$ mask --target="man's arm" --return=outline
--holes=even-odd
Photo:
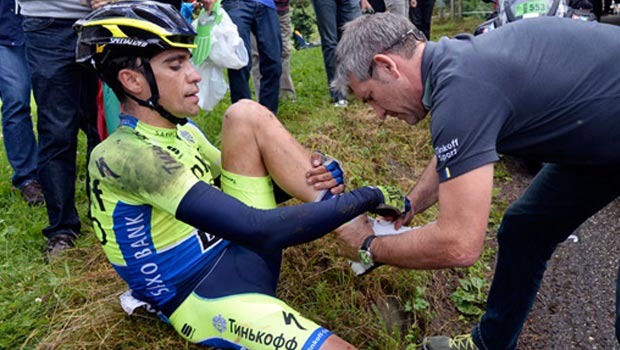
[[[482,250],[491,204],[493,181],[493,163],[480,167],[439,185],[439,216],[437,221],[414,230],[397,235],[379,237],[373,240],[371,246],[374,261],[386,264],[415,269],[432,269],[470,266],[477,260]],[[370,227],[361,220],[356,220],[351,224],[344,226],[337,231],[339,238],[343,243],[345,255],[355,258],[357,250],[367,236],[371,234]]]
[[[411,222],[415,214],[422,212],[437,202],[439,190],[439,182],[436,170],[437,159],[434,155],[429,162],[429,163],[423,172],[419,180],[408,195],[412,207],[412,211],[405,216],[404,224],[407,225]]]

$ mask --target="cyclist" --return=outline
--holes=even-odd
[[[186,339],[195,343],[229,349],[355,349],[352,345],[301,315],[275,296],[283,248],[317,239],[363,212],[380,207],[404,208],[403,197],[384,187],[365,187],[335,196],[330,195],[343,189],[339,165],[331,172],[324,166],[312,167],[310,154],[286,131],[275,116],[265,108],[249,100],[243,100],[229,107],[223,118],[220,152],[187,116],[198,115],[197,83],[201,78],[190,62],[195,32],[173,7],[149,1],[125,1],[106,5],[75,24],[78,34],[77,61],[92,65],[107,84],[113,89],[122,105],[119,128],[93,151],[89,165],[91,210],[95,231],[111,264],[130,287],[134,297],[148,303]],[[279,188],[308,203],[296,206],[277,207],[274,192]]]

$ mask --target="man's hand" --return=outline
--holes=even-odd
[[[413,205],[411,205],[412,201],[410,200],[408,196],[405,199],[409,201],[410,209],[403,214],[402,219],[395,222],[395,227],[396,229],[400,229],[403,225],[406,226],[410,225],[414,217],[415,213],[413,209]]]
[[[344,192],[345,187],[344,183],[345,179],[344,171],[337,160],[320,152],[316,151],[311,156],[311,163],[313,167],[306,174],[306,180],[307,184],[312,185],[316,191],[328,190],[334,195]]]
[[[405,219],[411,210],[411,206],[408,197],[404,196],[399,188],[391,186],[379,186],[375,187],[382,192],[385,202],[369,212],[385,217],[391,218],[392,220]]]
[[[198,0],[194,3],[202,7],[206,10],[207,14],[210,14],[213,7],[213,6],[217,0]]]
[[[355,261],[359,261],[358,251],[362,244],[365,238],[373,234],[374,234],[373,230],[367,215],[362,214],[350,222],[340,227],[334,231],[337,237],[337,241],[339,246],[339,255],[341,255]]]
[[[360,5],[362,14],[372,14],[375,12],[372,6],[369,2],[368,0],[361,0]]]
[[[107,0],[91,0],[89,1],[90,7],[94,10],[95,10],[113,1]]]

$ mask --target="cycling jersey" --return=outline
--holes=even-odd
[[[211,184],[221,171],[219,162],[220,153],[193,123],[189,122],[175,129],[156,128],[140,122],[135,118],[127,115],[121,115],[119,128],[92,152],[89,168],[91,179],[91,212],[96,233],[110,262],[122,278],[127,282],[135,297],[157,307],[162,307],[182,289],[191,289],[196,282],[191,276],[200,276],[210,261],[222,251],[229,242],[210,235],[174,218],[178,204],[191,187],[200,181]]]

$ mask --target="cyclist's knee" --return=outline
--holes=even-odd
[[[246,99],[242,99],[229,106],[224,115],[223,123],[231,123],[247,125],[258,122],[262,119],[271,116],[275,117],[267,108],[252,100]]]

